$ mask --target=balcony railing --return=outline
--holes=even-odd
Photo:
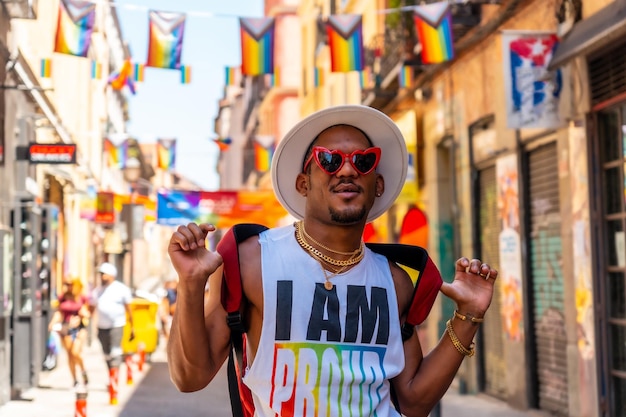
[[[371,68],[375,81],[373,92],[383,98],[394,95],[397,91],[398,86],[397,82],[392,82],[385,86],[381,84],[399,64],[410,66],[414,69],[414,75],[419,74],[424,68],[421,62],[419,43],[415,30],[412,13],[410,10],[398,12],[388,18],[386,32],[374,36],[365,47],[365,65]],[[455,4],[451,6],[453,30],[453,36],[455,43],[464,37],[471,29],[480,24],[481,18],[481,3],[467,3],[465,4]],[[408,6],[416,1],[406,0],[404,6]],[[485,0],[485,2],[494,2]]]

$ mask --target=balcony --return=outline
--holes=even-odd
[[[419,41],[416,34],[412,11],[398,11],[387,16],[386,31],[373,37],[365,47],[365,66],[371,68],[374,78],[374,87],[363,90],[362,103],[381,110],[397,95],[399,90],[398,73],[402,66],[410,66],[413,70],[413,78],[418,77],[426,68],[421,61]],[[481,23],[481,1],[471,3],[455,4],[451,5],[454,42],[456,43],[467,35],[469,31]],[[419,2],[415,0],[407,0],[405,6],[415,5]]]
[[[37,19],[37,4],[38,0],[1,0],[10,18],[23,19]]]

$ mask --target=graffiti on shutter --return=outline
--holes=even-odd
[[[536,352],[537,397],[539,401],[539,409],[551,412],[553,415],[568,416],[568,402],[566,338],[564,311],[564,289],[561,265],[562,259],[561,222],[559,195],[559,177],[554,173],[558,171],[556,143],[552,142],[534,149],[528,153],[530,227],[529,228],[529,260],[531,264],[529,280],[531,284],[533,299],[533,310],[532,314],[534,335],[532,339]]]

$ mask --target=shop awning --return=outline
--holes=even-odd
[[[593,15],[575,24],[571,30],[562,40],[558,46],[548,68],[550,70],[555,69],[565,64],[575,57],[588,55],[610,44],[616,40],[623,38],[626,33],[626,0],[616,0]]]

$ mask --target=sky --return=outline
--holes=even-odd
[[[263,0],[235,0],[227,1],[205,0],[115,0],[123,37],[129,44],[133,62],[146,62],[148,46],[148,10],[154,10],[186,13],[181,64],[191,66],[191,84],[181,84],[179,71],[145,67],[144,82],[137,84],[137,94],[133,96],[125,89],[129,102],[130,120],[128,124],[128,133],[140,142],[153,143],[159,138],[177,138],[175,171],[208,191],[218,190],[219,178],[215,169],[219,151],[213,140],[216,136],[214,130],[214,120],[217,114],[219,99],[223,97],[224,81],[224,66],[237,66],[241,64],[239,25],[238,17],[263,17]]]

